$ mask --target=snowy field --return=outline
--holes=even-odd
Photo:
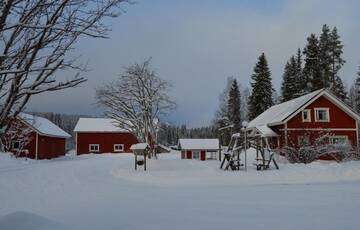
[[[105,229],[147,230],[226,229],[344,229],[358,229],[360,202],[360,162],[349,162],[340,164],[333,162],[315,162],[308,165],[280,163],[280,170],[256,171],[252,163],[253,156],[248,156],[249,164],[248,171],[226,172],[219,170],[219,161],[202,162],[194,160],[180,160],[180,153],[162,154],[159,159],[148,161],[148,172],[133,170],[133,156],[129,154],[114,155],[110,154],[98,155],[68,156],[53,160],[35,161],[14,159],[0,152],[0,230],[37,229]]]

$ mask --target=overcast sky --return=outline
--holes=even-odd
[[[310,33],[320,33],[323,24],[337,27],[344,45],[344,57],[347,62],[341,70],[341,76],[348,86],[354,80],[357,68],[360,64],[360,22],[359,17],[360,1],[354,0],[328,0],[279,1],[273,0],[264,1],[246,0],[154,0],[150,1],[138,0],[136,4],[125,7],[127,12],[118,18],[107,21],[112,29],[109,40],[89,39],[79,41],[74,55],[81,55],[81,62],[87,62],[91,71],[82,74],[89,80],[79,87],[61,92],[43,94],[35,97],[31,100],[28,111],[57,112],[72,114],[101,115],[101,111],[95,106],[95,88],[117,77],[123,70],[124,66],[152,57],[152,64],[159,76],[173,83],[171,94],[178,105],[177,110],[167,120],[175,124],[185,124],[191,127],[197,127],[209,124],[218,105],[218,95],[225,88],[227,76],[235,76],[243,86],[247,86],[254,66],[261,52],[265,52],[271,69],[274,88],[280,90],[281,76],[286,60],[295,53],[298,47],[303,48]],[[71,77],[70,72],[57,77],[65,79]]]

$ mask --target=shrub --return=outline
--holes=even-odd
[[[360,160],[360,153],[359,149],[353,149],[349,141],[341,143],[327,144],[322,143],[318,145],[316,141],[314,145],[304,146],[297,149],[290,147],[284,147],[282,151],[287,159],[291,163],[302,163],[307,164],[312,162],[320,158],[328,158],[333,159],[339,162],[349,160]]]

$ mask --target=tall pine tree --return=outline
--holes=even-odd
[[[287,62],[284,69],[283,80],[281,88],[281,101],[284,102],[292,99],[296,97],[299,92],[299,89],[297,83],[298,83],[296,77],[297,79],[296,72],[297,64],[296,60],[294,56],[292,56],[288,62],[287,60]]]
[[[273,105],[272,95],[273,91],[271,79],[271,73],[264,53],[262,53],[258,59],[256,66],[254,68],[254,72],[252,76],[251,75],[252,83],[251,81],[252,90],[251,94],[249,98],[249,112],[248,116],[251,121],[253,119]]]
[[[296,90],[296,97],[301,96],[307,93],[307,82],[305,78],[304,77],[302,65],[302,53],[300,48],[299,47],[296,56],[296,65],[295,72]]]
[[[330,88],[331,83],[335,82],[332,79],[331,72],[330,67],[331,69],[331,58],[330,53],[331,41],[330,30],[329,28],[325,23],[322,28],[322,32],[320,36],[319,45],[319,56],[321,72],[321,76],[324,88]]]
[[[319,89],[324,88],[324,83],[322,77],[320,62],[320,58],[319,41],[315,34],[311,34],[307,39],[307,44],[303,51],[303,53],[305,56],[304,61],[305,59],[305,63],[303,72],[305,79],[308,84],[307,85],[307,89],[305,89],[309,92]]]
[[[357,74],[357,76],[353,84],[350,89],[350,104],[353,109],[358,113],[360,113],[360,67],[359,65],[359,70]]]
[[[330,59],[330,78],[332,83],[330,88],[333,93],[337,96],[344,101],[347,99],[346,92],[344,85],[341,78],[338,73],[346,61],[342,58],[343,50],[342,52],[343,46],[341,40],[340,42],[340,37],[337,32],[337,28],[335,27],[334,27],[330,35],[330,45],[329,49]]]
[[[348,98],[346,89],[343,83],[343,82],[339,76],[335,76],[335,80],[331,89],[331,92],[335,95],[341,100],[344,102],[348,102]]]
[[[241,100],[240,95],[239,86],[236,79],[234,79],[231,85],[228,98],[228,115],[229,119],[233,126],[232,131],[235,132],[240,132],[241,128],[241,117],[240,112]]]

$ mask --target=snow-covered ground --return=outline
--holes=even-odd
[[[249,154],[248,171],[226,172],[219,170],[219,161],[180,160],[180,153],[163,154],[156,160],[148,160],[148,171],[133,171],[134,161],[132,154],[114,154],[74,156],[68,156],[52,160],[36,161],[10,158],[7,154],[0,153],[0,230],[33,229],[148,229],[165,230],[208,229],[336,229],[358,229],[358,223],[360,204],[360,162],[337,163],[333,162],[315,162],[309,165],[280,163],[280,170],[256,171],[251,162],[253,156]]]

